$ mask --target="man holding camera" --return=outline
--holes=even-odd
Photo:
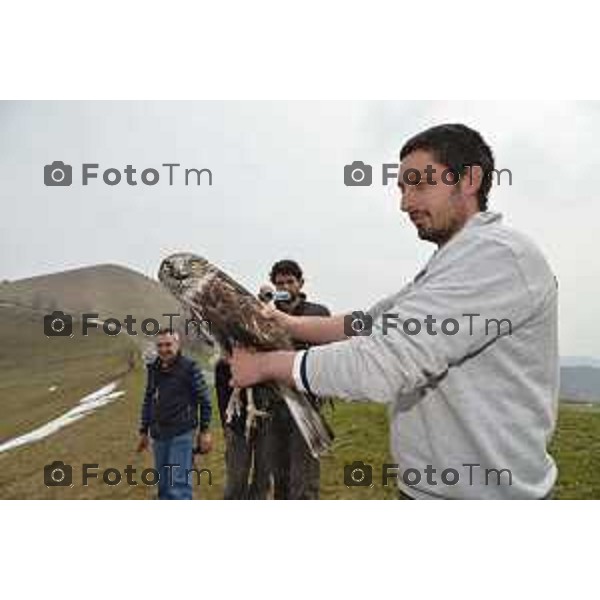
[[[208,453],[212,447],[212,437],[209,429],[211,420],[211,400],[209,391],[197,363],[181,353],[178,334],[168,329],[162,329],[158,332],[156,345],[158,356],[147,368],[147,384],[142,408],[140,434],[137,450],[141,452],[150,448],[149,433],[152,438],[155,466],[159,474],[158,499],[192,500],[192,488],[190,474],[193,464],[194,442],[199,453]]]
[[[420,239],[436,244],[437,250],[411,283],[374,306],[365,316],[301,317],[279,312],[273,314],[296,339],[323,344],[307,350],[256,353],[236,348],[231,361],[234,385],[243,387],[266,381],[279,381],[316,394],[390,403],[390,436],[393,455],[399,466],[397,483],[403,497],[430,499],[538,499],[550,497],[557,473],[556,464],[546,449],[556,423],[558,399],[557,283],[542,253],[528,238],[502,224],[500,215],[486,209],[495,166],[492,152],[479,133],[461,124],[439,125],[416,135],[401,148],[398,182],[402,211],[407,213]],[[447,323],[438,331],[431,325]],[[428,475],[417,480],[415,473]]]
[[[274,499],[318,499],[320,483],[320,461],[312,456],[300,432],[294,422],[285,403],[277,402],[271,409],[271,417],[262,435],[268,436],[267,443],[274,481]],[[273,265],[270,274],[270,280],[276,291],[269,296],[269,290],[262,290],[260,296],[265,301],[273,300],[276,309],[287,315],[302,317],[325,317],[331,314],[325,306],[307,301],[306,296],[302,291],[304,283],[303,273],[298,263],[292,260],[280,260]],[[307,348],[311,345],[305,341],[295,340],[295,346],[298,350]]]

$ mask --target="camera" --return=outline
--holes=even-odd
[[[268,303],[274,300],[276,302],[286,302],[290,301],[291,297],[289,292],[285,290],[274,290],[269,286],[261,286],[258,296],[259,300],[265,303]]]
[[[348,487],[367,487],[372,486],[372,466],[361,461],[356,461],[351,464],[344,466],[344,484]]]
[[[72,316],[64,313],[61,311],[54,311],[53,313],[44,316],[44,332],[47,337],[72,337]]]
[[[354,312],[344,317],[344,332],[346,336],[367,336],[372,333],[373,319],[369,314],[366,314],[362,311],[354,311]]]
[[[53,163],[44,166],[44,184],[47,186],[70,186],[72,183],[72,167],[61,161],[54,161]]]
[[[360,161],[355,161],[348,165],[344,166],[344,184],[347,186],[370,186],[372,183],[372,167]]]
[[[285,290],[276,290],[273,295],[273,300],[276,302],[288,302],[291,300],[291,296],[289,292]]]
[[[51,464],[44,466],[44,482],[47,487],[72,487],[72,467],[61,461],[53,461]]]

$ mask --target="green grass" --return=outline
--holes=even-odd
[[[0,310],[0,331],[7,343],[0,354],[0,368],[3,374],[0,385],[0,440],[30,431],[74,406],[81,397],[117,377],[126,395],[42,441],[0,454],[0,498],[97,498],[142,499],[155,497],[155,489],[143,485],[129,486],[123,482],[114,488],[94,479],[88,487],[81,486],[81,464],[98,462],[100,471],[112,466],[123,471],[128,464],[137,469],[136,480],[140,477],[141,470],[153,467],[151,454],[140,455],[135,452],[140,405],[143,392],[145,372],[140,363],[131,373],[125,373],[127,354],[132,346],[126,337],[112,338],[100,335],[88,338],[48,339],[43,336],[42,325],[23,312],[4,319]],[[373,404],[349,404],[337,402],[334,410],[326,407],[325,414],[337,435],[332,452],[322,458],[321,497],[328,499],[395,499],[395,489],[380,486],[347,488],[343,483],[344,466],[358,460],[375,465],[390,462],[387,411],[384,406]],[[552,451],[558,462],[560,475],[556,493],[557,498],[600,498],[600,408],[562,404],[557,432],[552,444]],[[215,450],[196,465],[211,470],[213,486],[208,486],[206,480],[194,490],[196,497],[206,499],[222,498],[224,480],[223,465],[224,444],[215,407]],[[43,467],[56,459],[73,466],[75,486],[69,488],[46,488],[43,481]],[[60,390],[50,395],[47,387],[57,384]]]
[[[42,441],[7,452],[0,455],[0,498],[110,498],[133,499],[153,498],[155,492],[152,488],[141,485],[134,487],[122,483],[112,488],[94,480],[89,487],[80,486],[82,463],[98,463],[101,471],[111,466],[123,471],[128,464],[138,469],[135,477],[139,480],[142,469],[153,467],[150,453],[140,455],[135,452],[140,402],[142,397],[144,373],[139,368],[122,378],[122,387],[126,392],[125,396]],[[322,498],[394,498],[393,488],[346,488],[343,482],[343,465],[360,459],[375,464],[388,462],[386,412],[383,407],[375,405],[349,405],[338,403],[333,411],[326,409],[327,417],[336,431],[334,451],[322,459]],[[211,454],[197,461],[197,467],[211,469],[213,486],[207,486],[205,478],[195,490],[196,498],[213,499],[222,497],[224,480],[223,463],[224,443],[220,427],[214,423],[215,449]],[[71,488],[45,488],[43,481],[43,466],[55,460],[60,460],[73,466],[77,484]]]
[[[559,470],[559,477],[555,493],[556,498],[573,499],[583,498],[588,499],[600,499],[600,406],[590,406],[562,403],[560,410],[558,427],[551,446],[551,451],[557,459]]]
[[[42,316],[33,315],[28,311],[0,308],[0,331],[3,343],[0,352],[0,408],[2,416],[0,423],[0,441],[28,431],[58,416],[73,406],[79,398],[108,382],[127,367],[127,358],[131,347],[126,338],[111,338],[94,331],[88,338],[77,334],[70,338],[55,337],[50,339],[44,335]],[[57,388],[53,393],[49,389],[52,385]]]

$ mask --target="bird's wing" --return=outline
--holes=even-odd
[[[313,457],[317,458],[328,450],[331,446],[333,442],[334,436],[333,432],[319,412],[304,394],[283,386],[279,386],[279,391],[302,435]]]

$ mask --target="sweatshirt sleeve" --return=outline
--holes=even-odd
[[[509,334],[529,317],[548,293],[550,284],[542,265],[534,262],[524,266],[510,246],[491,240],[482,240],[471,247],[468,260],[447,262],[436,266],[435,270],[396,299],[394,304],[386,303],[385,312],[374,310],[371,334],[312,348],[296,358],[294,377],[310,392],[317,395],[330,395],[348,399],[393,402],[399,396],[433,384],[452,367],[461,363],[496,341],[501,336]]]
[[[200,369],[195,361],[191,361],[192,387],[192,393],[195,404],[199,409],[199,418],[198,420],[201,431],[209,429],[211,423],[212,409],[210,392],[203,375]]]
[[[147,435],[152,418],[152,400],[154,393],[153,374],[152,367],[147,367],[147,380],[141,413],[141,420],[139,432]]]

